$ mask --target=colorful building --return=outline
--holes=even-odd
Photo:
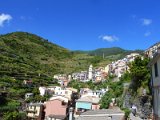
[[[40,120],[44,120],[44,111],[43,113],[44,107],[42,103],[30,103],[29,105],[28,103],[26,110],[28,119]]]
[[[68,99],[69,98],[66,98],[62,96],[54,96],[50,98],[49,101],[46,101],[45,106],[45,120],[56,120],[54,119],[59,120],[66,120],[68,118],[69,112],[69,107],[70,103]]]

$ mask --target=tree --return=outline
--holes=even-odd
[[[148,62],[149,64],[149,59],[147,58],[141,59],[141,57],[137,57],[134,62],[133,61],[130,65],[130,72],[132,80],[131,83],[131,89],[134,91],[132,92],[136,91],[137,93],[138,88],[143,87],[148,88],[148,87],[150,80],[150,72],[148,68],[147,69]]]
[[[16,111],[12,111],[14,112],[8,112],[4,113],[3,118],[3,120],[25,120],[26,118],[26,117],[25,113],[20,113]]]

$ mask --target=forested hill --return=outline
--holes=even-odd
[[[119,47],[113,47],[109,48],[101,48],[94,50],[86,51],[82,51],[78,50],[73,52],[80,53],[86,53],[92,56],[100,56],[105,58],[109,58],[111,60],[115,60],[123,58],[127,55],[131,53],[135,53],[133,52],[143,54],[143,50],[126,50]]]
[[[91,55],[103,56],[102,55],[104,54],[106,56],[114,55],[124,53],[128,51],[118,47],[113,47],[111,48],[101,48],[93,50],[87,51],[80,51],[86,53],[87,53]]]

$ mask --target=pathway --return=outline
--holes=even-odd
[[[138,116],[134,117],[136,116],[133,116],[132,112],[130,115],[130,120],[144,120],[142,119]]]

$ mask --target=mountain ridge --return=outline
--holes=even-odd
[[[137,50],[139,49],[135,50],[126,50],[122,48],[118,47],[113,47],[109,48],[100,48],[93,50],[86,51],[80,50],[73,51],[76,53],[84,53],[88,54],[92,56],[97,56],[106,57],[107,58],[112,56],[112,55],[116,56],[114,55],[119,55],[121,56],[116,59],[120,59],[131,53],[136,53],[143,54],[144,51],[142,50]]]

